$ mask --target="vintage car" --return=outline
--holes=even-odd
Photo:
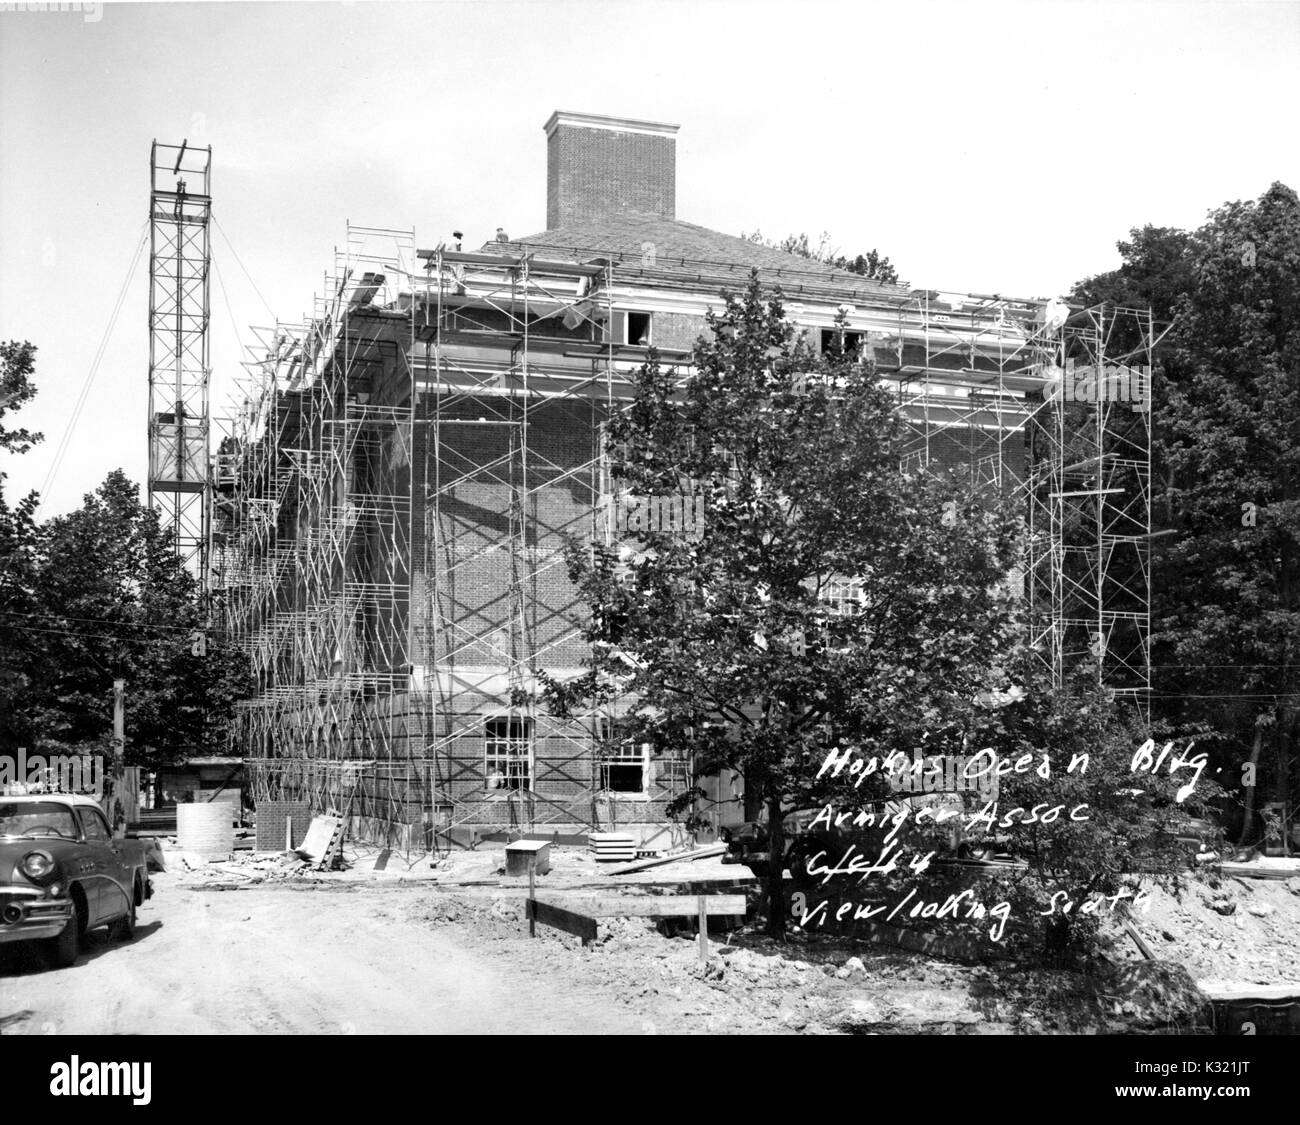
[[[0,795],[0,943],[31,941],[40,943],[49,961],[62,968],[75,963],[83,936],[93,928],[108,925],[112,936],[128,939],[134,935],[137,908],[152,894],[143,844],[114,836],[98,804],[88,796],[31,793],[20,795]]]

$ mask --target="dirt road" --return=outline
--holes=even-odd
[[[479,954],[463,936],[410,922],[398,902],[412,892],[380,889],[262,889],[225,893],[179,888],[171,875],[156,876],[157,894],[140,912],[135,940],[123,945],[95,932],[77,963],[69,969],[44,969],[36,958],[10,946],[0,949],[0,1034],[193,1033],[643,1033],[642,1020],[604,995],[534,972],[512,971],[507,963]]]

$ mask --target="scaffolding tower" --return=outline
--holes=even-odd
[[[1032,645],[1061,689],[1070,671],[1085,662],[1094,668],[1098,681],[1148,715],[1150,699],[1151,373],[1158,332],[1150,311],[1106,306],[1073,309],[1060,302],[1010,300],[999,296],[921,292],[898,310],[898,328],[874,341],[878,372],[896,382],[901,414],[906,422],[904,465],[962,467],[975,488],[989,488],[1015,499],[1026,520],[1026,552],[1015,580],[1028,602]]]
[[[147,498],[179,557],[199,581],[201,590],[208,590],[211,523],[211,489],[209,471],[209,284],[211,203],[210,186],[211,149],[155,142],[151,147],[148,450]]]
[[[409,630],[412,377],[407,363],[410,314],[373,303],[398,271],[411,268],[413,233],[351,226],[311,316],[300,325],[282,324],[258,333],[264,353],[246,366],[245,394],[219,458],[218,505],[227,622],[233,639],[251,655],[258,694],[238,707],[237,737],[245,749],[255,799],[302,798],[315,807],[386,824],[401,822],[410,801],[420,804],[418,776],[411,776],[408,740],[420,719],[411,706]]]

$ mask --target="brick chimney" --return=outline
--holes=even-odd
[[[671,219],[675,217],[675,136],[678,125],[556,110],[544,126],[548,145],[547,191],[547,230],[552,230],[611,217],[630,211]]]

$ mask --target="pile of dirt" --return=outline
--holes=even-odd
[[[416,893],[406,902],[407,916],[429,926],[459,928],[485,952],[515,966],[607,992],[611,1001],[650,1012],[649,1022],[655,1030],[883,1034],[965,1034],[1190,1033],[1208,1030],[1207,1003],[1184,966],[1172,961],[1120,961],[1091,973],[1022,969],[1007,965],[971,966],[829,936],[793,934],[783,943],[774,942],[752,924],[710,941],[708,961],[700,962],[697,940],[685,926],[677,937],[666,936],[664,922],[645,918],[601,918],[596,943],[584,949],[574,937],[541,925],[530,940],[521,897],[484,891]]]
[[[1132,915],[1133,923],[1160,958],[1182,964],[1197,981],[1209,983],[1300,984],[1300,960],[1295,953],[1300,932],[1300,878],[1275,880],[1223,877],[1208,869],[1179,896],[1156,890],[1152,893],[1149,911],[1137,910]],[[1127,956],[1139,956],[1134,949]]]

